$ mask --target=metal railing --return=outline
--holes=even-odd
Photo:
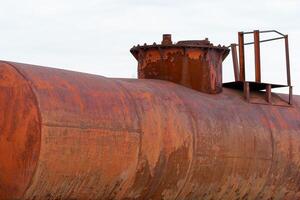
[[[238,44],[231,44],[229,47],[231,48],[232,54],[234,73],[235,81],[240,81],[245,82],[245,49],[245,45],[254,45],[255,72],[255,82],[257,83],[261,83],[261,70],[260,47],[260,43],[269,42],[271,41],[283,39],[285,42],[285,51],[286,65],[287,83],[287,87],[289,87],[289,102],[291,105],[292,97],[292,89],[291,80],[290,67],[289,48],[288,35],[286,35],[278,31],[274,30],[268,30],[264,31],[254,30],[255,31],[247,32],[239,32],[238,35]],[[263,33],[275,33],[279,35],[280,35],[280,37],[270,38],[271,39],[260,40],[260,34]],[[254,41],[252,42],[245,43],[244,40],[244,35],[246,34],[253,34],[254,38],[253,37]],[[238,51],[239,53],[237,55],[237,45],[238,47]],[[267,91],[271,90],[267,87]]]

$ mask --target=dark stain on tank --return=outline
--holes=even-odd
[[[176,193],[183,185],[184,180],[187,175],[189,164],[189,148],[185,146],[182,146],[167,157],[164,152],[161,152],[160,156],[153,171],[153,175],[151,175],[150,167],[147,160],[145,159],[138,165],[140,165],[139,169],[135,178],[134,184],[130,190],[135,192],[129,193],[130,197],[127,197],[126,200],[133,199],[139,200],[146,199],[166,199],[175,198]],[[180,160],[184,160],[187,162],[177,162]]]

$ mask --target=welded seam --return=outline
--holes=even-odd
[[[253,159],[252,160],[254,159],[261,160],[269,161],[273,160],[271,158],[255,157],[249,157],[233,156],[222,156],[222,158],[229,159],[240,159],[249,160]],[[202,157],[207,157],[205,158],[211,157],[210,155],[206,154],[197,154],[197,156]]]
[[[243,122],[244,120],[241,118],[239,113],[237,113],[235,107],[236,105],[241,106],[245,106],[245,104],[243,105],[233,104],[231,104],[235,102],[232,100],[233,101],[229,101],[231,102],[227,104],[227,108],[228,107],[232,114],[233,117],[233,114],[236,118],[237,119],[236,124],[239,124],[242,128],[242,134],[245,132],[243,131],[247,129],[247,126],[246,128]],[[235,156],[227,156],[223,158],[230,159],[240,159],[244,158],[245,159],[252,159],[250,158]],[[220,194],[219,199],[223,199],[225,194],[227,193],[222,193],[224,194]],[[231,98],[230,96],[229,98]],[[244,103],[243,101],[242,103]],[[234,122],[234,119],[233,120]]]
[[[18,68],[18,67],[9,62],[5,61],[0,61],[1,62],[6,64],[12,67],[18,73],[19,73],[28,84],[29,88],[31,91],[34,97],[34,103],[36,104],[37,108],[40,132],[40,145],[38,153],[38,159],[32,176],[30,181],[29,181],[28,185],[24,191],[24,192],[22,195],[22,197],[26,197],[25,196],[28,190],[32,184],[37,172],[38,167],[40,162],[40,154],[42,142],[42,116],[41,114],[39,102],[37,96],[38,96],[36,91],[32,83]]]
[[[269,127],[271,142],[271,148],[272,152],[271,159],[271,165],[269,169],[268,175],[267,176],[269,181],[271,178],[271,174],[274,164],[274,138],[272,128],[270,122],[269,124],[269,119],[267,115],[265,113],[261,106],[258,106],[258,108],[261,112],[265,118]],[[266,182],[262,188],[257,194],[257,196],[253,199],[260,199],[259,195],[264,191],[267,186],[268,182],[267,180]]]
[[[195,131],[194,134],[192,134],[192,159],[190,163],[189,167],[187,171],[187,173],[183,186],[179,189],[177,194],[176,195],[174,200],[178,199],[179,196],[182,192],[184,188],[187,183],[187,182],[191,175],[191,169],[194,163],[195,153],[195,133],[196,135]],[[186,105],[182,98],[176,93],[174,93],[175,95],[176,96],[181,100],[182,104],[182,105]],[[189,109],[189,107],[185,106],[186,110],[189,111],[190,114],[193,115],[192,109]],[[192,123],[192,124],[193,130],[195,130],[195,126],[193,126],[195,124],[198,124],[194,122],[196,117],[192,117],[194,124]],[[153,82],[151,81],[149,81],[148,84],[153,86]],[[156,183],[159,185],[164,180],[160,179],[159,183]],[[164,170],[163,174],[164,173],[169,169],[164,169]],[[151,193],[148,193],[147,196],[149,199],[149,194]],[[154,81],[158,81],[160,80],[156,80]],[[169,82],[167,83],[173,84]],[[174,84],[175,85],[177,86],[177,84]],[[162,81],[165,82],[167,81]],[[154,86],[155,88],[155,85]],[[187,116],[188,118],[188,115]]]
[[[270,126],[269,124],[270,129],[268,130],[270,130],[271,142],[271,148],[272,154],[271,159],[261,158],[260,159],[262,160],[271,161],[271,167],[270,165],[269,169],[269,174],[270,172],[272,168],[273,164],[274,146],[274,143],[273,134]],[[257,196],[253,199],[257,199],[261,191],[263,191],[266,185],[264,185],[261,190],[257,193]],[[260,106],[256,106],[261,112],[265,117],[266,119],[265,113],[264,113]],[[236,115],[237,117],[240,121],[241,122],[243,121],[240,116],[239,114]],[[239,123],[242,125],[244,131],[245,127],[243,123]],[[268,173],[268,178],[270,175],[270,173],[269,175]],[[221,198],[222,200],[223,195]],[[233,111],[234,113],[234,108]],[[231,105],[230,107],[232,107]]]
[[[183,185],[179,190],[176,196],[175,195],[175,200],[177,200],[180,196],[185,188],[186,185],[192,174],[191,173],[192,166],[196,165],[195,164],[196,150],[196,133],[197,135],[199,128],[198,130],[198,125],[192,109],[186,104],[183,103],[185,103],[182,97],[180,97],[177,95],[182,101],[184,106],[188,112],[189,112],[191,117],[190,116],[191,121],[192,133],[192,158],[189,167],[187,171],[187,174]]]
[[[85,126],[67,125],[63,124],[47,123],[43,123],[42,125],[44,126],[56,128],[67,128],[80,129],[97,130],[106,130],[110,131],[115,132],[121,131],[131,133],[138,133],[142,131],[140,129],[122,128],[107,127],[101,126],[97,126],[89,125]]]
[[[207,188],[205,192],[207,194],[215,190],[214,188],[216,187],[213,183],[214,178],[215,180],[215,175],[216,167],[214,166],[212,167],[210,164],[206,166],[209,166],[213,168],[213,171],[213,172],[209,180],[210,183]],[[222,130],[220,133],[221,137],[224,137],[224,132],[229,132],[227,122],[225,121],[225,124],[222,124],[223,129]],[[225,194],[223,192],[223,194],[219,192],[215,191],[215,192],[211,198],[222,199]],[[211,157],[211,156],[197,153],[197,156],[202,157]],[[214,114],[209,116],[212,119],[217,119],[215,111]],[[222,114],[222,116],[219,111],[218,113],[219,117],[226,118],[226,115]],[[232,108],[229,102],[226,107],[230,109]],[[217,120],[216,123],[216,124],[220,122],[223,123],[224,121],[222,120]],[[222,176],[219,181],[220,181],[224,178],[224,174],[223,172]],[[235,113],[233,108],[232,115],[236,114]],[[227,158],[226,156],[222,156],[222,158]],[[208,133],[209,134],[211,130],[209,130]],[[241,121],[239,117],[237,118]],[[218,95],[218,94],[214,94],[214,95]],[[203,188],[202,191],[200,192],[203,192]],[[219,94],[219,95],[223,95],[221,94]],[[218,97],[221,98],[223,97]],[[200,165],[203,166],[205,165]],[[229,156],[228,157],[229,159]],[[217,198],[218,197],[220,198]]]
[[[139,132],[139,140],[138,155],[136,169],[135,173],[133,178],[135,178],[137,170],[138,170],[139,164],[141,162],[142,158],[142,146],[143,132],[142,128],[141,117],[139,114],[138,110],[138,106],[135,100],[135,99],[127,88],[123,85],[122,85],[121,81],[117,80],[114,81],[114,82],[124,93],[126,97],[127,95],[128,101],[133,103],[134,107],[135,114],[138,120]],[[126,191],[124,192],[125,196],[130,190],[132,186],[131,184]]]

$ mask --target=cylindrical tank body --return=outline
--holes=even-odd
[[[112,79],[99,76],[56,69],[0,61],[0,199],[116,199],[175,199],[179,200],[212,199],[300,199],[300,98],[295,96],[293,106],[274,106],[255,104],[250,104],[243,100],[242,92],[224,88],[222,93],[214,95],[202,93],[167,81],[152,80]]]

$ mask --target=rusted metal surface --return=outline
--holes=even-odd
[[[158,44],[138,46],[131,49],[131,52],[138,61],[138,78],[143,79],[154,79],[167,80],[202,92],[211,93],[220,93],[222,90],[222,62],[229,53],[229,49],[224,46],[214,46],[207,39],[203,40],[196,40],[180,41],[173,45],[170,34],[164,34],[162,44]]]
[[[171,34],[163,34],[163,39],[161,43],[163,45],[172,45],[173,44],[171,36]]]
[[[285,35],[275,30],[271,30],[263,31],[255,30],[252,32],[238,32],[239,48],[240,72],[241,81],[245,81],[245,57],[244,46],[246,45],[250,45],[254,44],[254,48],[255,68],[255,81],[259,83],[260,81],[261,83],[261,70],[260,51],[260,43],[272,41],[277,40],[284,39],[285,43],[285,50],[286,64],[287,82],[287,86],[291,86],[290,64],[289,51],[288,35]],[[280,35],[281,37],[272,38],[263,40],[260,40],[260,33],[275,33]],[[253,34],[254,38],[254,41],[252,42],[245,43],[244,40],[244,34]],[[236,61],[233,57],[233,65],[235,65]],[[233,49],[235,45],[233,44],[232,43],[231,48]]]
[[[291,80],[290,69],[290,65],[289,50],[288,36],[287,34],[284,38],[285,42],[285,49],[286,59],[286,63],[287,79],[287,85],[290,86],[291,86]]]
[[[254,49],[255,69],[255,81],[259,83],[261,82],[261,69],[260,48],[260,43],[283,39],[285,40],[285,51],[286,61],[287,81],[287,86],[291,86],[290,67],[289,50],[288,39],[288,35],[285,35],[275,30],[271,30],[263,31],[255,30],[252,32],[238,32],[239,48],[240,69],[241,73],[240,76],[244,78],[240,80],[243,81],[245,80],[245,58],[244,46],[246,45],[250,45],[254,44]],[[275,33],[281,35],[281,37],[272,38],[263,40],[260,40],[260,33]],[[244,34],[253,34],[254,40],[253,42],[244,43]],[[236,64],[234,58],[233,59],[233,65],[235,65]],[[235,47],[233,43],[231,46],[232,49]]]
[[[271,85],[269,84],[267,85],[266,86],[266,100],[268,103],[271,102],[271,93],[272,95],[271,90]]]
[[[224,83],[222,87],[243,91],[244,93],[245,100],[249,103],[254,103],[267,104],[275,106],[290,106],[292,101],[292,91],[290,90],[288,95],[284,98],[281,98],[276,100],[272,99],[271,101],[268,101],[268,97],[270,97],[269,91],[268,89],[276,88],[287,87],[286,85],[271,84],[267,83],[262,83],[247,81],[235,81],[233,82]],[[252,93],[254,92],[260,92],[264,94],[265,98],[261,98],[261,95],[257,96],[254,98],[252,98]]]
[[[260,37],[259,32],[260,34],[259,30],[255,30],[253,34],[254,36],[254,48],[255,64],[255,81],[257,82],[261,82],[261,69],[260,52]]]
[[[233,65],[234,73],[235,81],[239,81],[239,67],[237,55],[237,51],[236,46],[238,45],[234,44],[231,44],[231,50]]]
[[[205,94],[167,81],[158,80],[110,79],[99,76],[62,70],[15,63],[0,62],[0,107],[1,111],[0,130],[0,199],[24,199],[28,200],[51,199],[126,199],[151,199],[155,200],[166,199],[188,200],[203,199],[300,199],[300,98],[294,95],[294,105],[289,107],[272,106],[257,104],[249,104],[244,101],[242,91],[224,88],[222,93],[214,95]],[[252,94],[264,99],[264,93]],[[272,99],[276,100],[280,96],[273,94]]]
[[[239,57],[240,73],[240,79],[238,80],[242,81],[245,81],[245,62],[244,45],[244,34],[243,32],[239,32],[238,34],[238,38],[239,52]]]
[[[245,95],[247,102],[253,102],[247,97],[250,96],[250,92],[253,88],[256,91],[263,89],[269,89],[279,87],[289,87],[289,96],[287,100],[288,104],[292,105],[292,90],[290,70],[289,46],[288,41],[288,35],[285,35],[275,30],[271,30],[263,31],[256,30],[248,32],[239,32],[238,35],[239,57],[239,61],[237,60],[236,44],[232,44],[229,46],[232,51],[232,57],[235,77],[235,81],[223,84],[222,86],[237,89],[241,89],[241,85],[245,91]],[[285,44],[286,70],[287,78],[287,85],[264,83],[261,80],[261,68],[260,47],[260,43],[272,41],[279,40],[284,38]],[[245,56],[244,45],[254,45],[255,75],[255,82],[247,81],[245,73]],[[260,40],[260,33],[275,33],[281,36],[281,37],[272,38],[263,40]],[[244,40],[244,34],[253,34],[254,38],[254,41],[245,43]],[[248,82],[250,87],[247,93],[247,86],[244,82]],[[266,100],[270,104],[268,97],[270,97],[270,94],[266,94],[267,97]],[[238,62],[240,67],[240,71],[238,72],[237,68]],[[237,80],[237,74],[239,73],[239,78]],[[269,88],[265,88],[265,86],[271,87]],[[270,92],[270,89],[265,92]],[[265,104],[264,100],[262,103]],[[270,103],[273,105],[275,104]]]
[[[244,87],[243,91],[244,89],[243,93],[244,91],[244,96],[246,101],[249,102],[250,98],[250,91],[249,82],[244,82]]]
[[[6,63],[1,63],[0,72],[0,200],[6,200],[15,199],[22,196],[24,192],[30,184],[35,169],[37,164],[40,150],[41,122],[37,105],[36,97],[30,87],[26,79],[12,67]]]

